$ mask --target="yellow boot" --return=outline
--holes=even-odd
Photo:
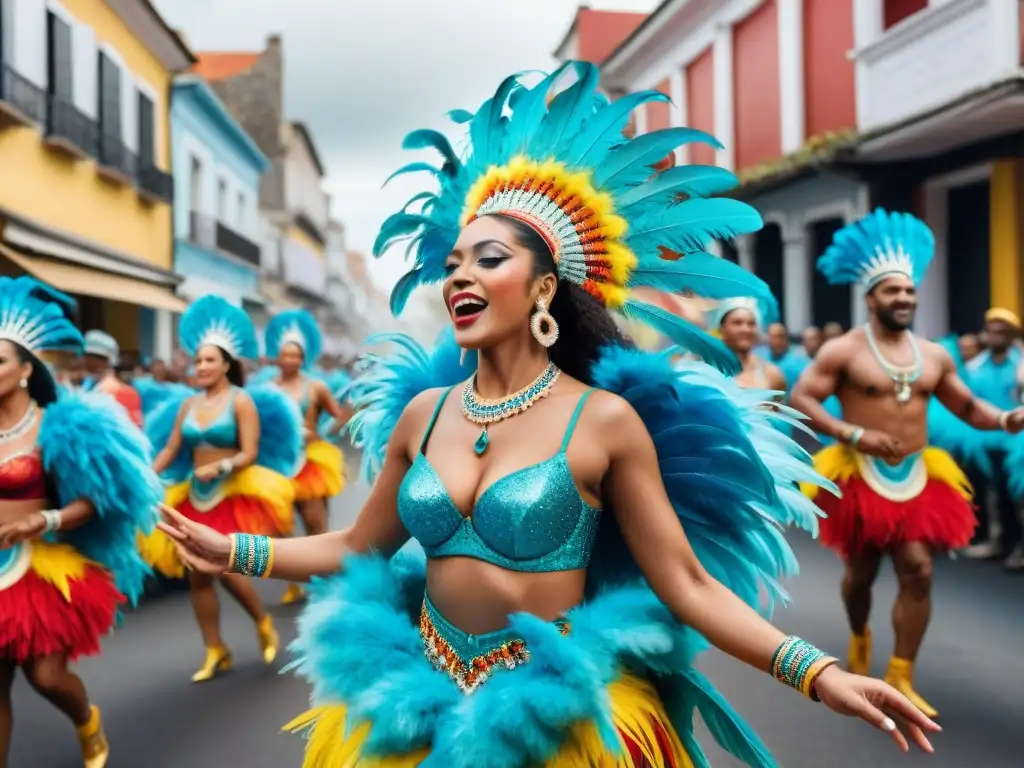
[[[90,717],[88,723],[76,729],[85,768],[104,768],[108,762],[109,754],[109,745],[102,726],[101,714],[99,708],[95,706],[90,706]]]
[[[850,673],[865,676],[870,675],[872,643],[871,631],[866,629],[864,635],[851,634],[849,648],[847,669]]]
[[[282,605],[289,605],[303,601],[306,596],[305,592],[300,585],[292,583],[293,584],[289,584],[282,598]]]
[[[257,632],[265,663],[269,664],[273,663],[277,655],[280,645],[280,639],[274,625],[272,617],[267,613],[257,624]]]
[[[204,663],[192,676],[192,683],[198,683],[212,680],[217,674],[228,672],[232,667],[232,656],[230,651],[225,645],[206,649],[206,657]]]
[[[938,712],[919,695],[912,686],[913,672],[913,662],[896,657],[891,657],[884,681],[904,695],[916,707],[931,719],[938,717]]]

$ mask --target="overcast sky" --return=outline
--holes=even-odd
[[[382,190],[380,186],[390,173],[412,158],[399,147],[404,134],[422,126],[452,130],[443,115],[452,108],[476,109],[506,75],[521,69],[548,69],[553,62],[551,54],[571,23],[578,0],[155,0],[169,25],[182,31],[194,51],[262,50],[268,33],[282,34],[285,54],[285,95],[287,118],[308,123],[328,174],[325,185],[332,198],[332,214],[347,226],[349,248],[369,252],[381,221],[430,180],[421,175],[402,178]],[[386,289],[405,271],[399,255],[370,264],[374,281]],[[650,11],[659,0],[591,0],[591,8]]]

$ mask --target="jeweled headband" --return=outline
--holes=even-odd
[[[909,278],[917,286],[922,282],[934,254],[935,242],[931,230],[924,222],[909,214],[885,211],[881,208],[836,232],[832,243],[818,260],[817,267],[830,284],[860,283],[868,291],[888,277],[899,275]]]
[[[468,124],[469,146],[464,158],[457,155],[447,137],[434,130],[410,132],[402,145],[407,149],[434,149],[444,158],[440,168],[421,161],[410,163],[391,176],[420,171],[433,174],[441,186],[437,192],[421,192],[383,223],[373,251],[378,258],[399,241],[409,241],[406,253],[414,256],[415,266],[397,284],[391,295],[392,312],[399,314],[416,286],[445,280],[445,263],[463,227],[481,216],[497,214],[513,217],[533,227],[549,244],[560,278],[580,286],[603,305],[650,326],[724,370],[736,370],[735,358],[722,344],[689,322],[631,294],[638,286],[717,299],[739,296],[771,297],[766,284],[740,267],[704,252],[711,241],[758,230],[762,219],[748,204],[716,196],[737,184],[730,172],[707,166],[679,166],[656,174],[653,167],[678,147],[695,141],[719,146],[711,136],[693,129],[678,127],[655,131],[630,139],[624,133],[633,110],[649,101],[667,101],[666,95],[653,91],[631,94],[611,103],[598,89],[598,69],[590,63],[570,62],[533,86],[520,74],[507,78],[475,114],[460,110],[450,113],[455,123]],[[576,81],[557,93],[553,87],[571,70]],[[669,250],[678,258],[662,258]]]

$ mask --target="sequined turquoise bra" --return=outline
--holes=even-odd
[[[548,572],[581,569],[588,565],[601,512],[583,500],[570,471],[566,451],[582,409],[592,390],[582,396],[569,422],[560,450],[552,457],[509,474],[489,486],[475,503],[469,517],[459,511],[434,468],[425,456],[426,446],[442,406],[452,387],[439,398],[418,452],[399,489],[398,513],[407,530],[422,546],[429,558],[458,556],[471,557],[519,572]]]

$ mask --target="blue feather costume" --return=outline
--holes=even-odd
[[[165,393],[160,404],[146,417],[146,434],[156,453],[166,448],[180,418],[181,446],[161,475],[166,488],[165,503],[224,533],[237,530],[270,534],[288,534],[292,527],[294,493],[290,482],[302,465],[302,420],[297,405],[273,385],[260,384],[229,388],[228,403],[209,429],[199,427],[192,414],[197,394],[182,386]],[[242,311],[215,296],[207,296],[192,304],[182,317],[180,332],[183,346],[191,355],[208,345],[216,346],[235,360],[255,355],[258,348],[254,327]],[[193,477],[193,452],[199,442],[224,449],[239,448],[235,398],[250,398],[257,413],[260,429],[256,460],[249,466],[204,483]],[[163,575],[173,578],[183,578],[185,569],[169,537],[160,530],[140,539],[140,549],[145,560]]]
[[[18,663],[55,654],[71,658],[99,652],[100,638],[115,626],[122,603],[136,604],[149,570],[135,549],[136,535],[153,530],[163,489],[151,468],[152,454],[143,433],[129,420],[124,410],[108,395],[58,391],[51,372],[36,356],[47,351],[81,352],[82,338],[72,321],[75,301],[27,277],[0,279],[0,339],[19,346],[33,360],[33,374],[24,382],[38,407],[39,429],[35,445],[21,445],[19,453],[4,458],[0,486],[10,485],[14,497],[39,502],[42,509],[67,506],[84,499],[94,512],[83,524],[68,530],[52,529],[43,536],[20,542],[0,553],[0,657]]]
[[[525,219],[551,245],[560,280],[573,283],[609,308],[652,326],[708,363],[674,363],[679,347],[655,355],[615,345],[604,348],[590,368],[590,384],[622,397],[640,417],[652,437],[669,499],[702,565],[749,605],[767,615],[784,593],[779,580],[798,569],[781,530],[792,525],[815,531],[818,509],[797,491],[797,484],[823,482],[811,469],[808,456],[784,433],[796,423],[792,413],[766,410],[757,392],[742,391],[726,377],[739,367],[730,351],[699,328],[632,295],[629,289],[642,286],[721,299],[734,296],[771,297],[765,284],[736,266],[702,252],[711,239],[758,229],[761,220],[751,208],[735,201],[703,197],[735,182],[719,169],[678,168],[651,179],[650,166],[682,142],[715,140],[695,130],[674,128],[627,140],[621,134],[635,106],[665,97],[653,92],[631,95],[611,104],[597,90],[597,68],[573,62],[531,88],[521,76],[509,77],[475,115],[457,110],[452,119],[469,124],[471,151],[463,161],[440,133],[419,130],[406,137],[406,148],[434,147],[445,160],[439,169],[418,161],[397,172],[427,171],[439,181],[440,192],[419,194],[382,226],[376,253],[405,238],[416,264],[394,289],[391,306],[398,313],[415,286],[445,279],[445,262],[462,227],[478,216],[501,214]],[[692,664],[709,643],[697,632],[676,622],[642,576],[611,513],[600,514],[587,571],[587,600],[555,624],[518,613],[491,647],[447,624],[425,595],[425,550],[413,541],[389,561],[373,554],[348,557],[339,576],[313,581],[309,606],[300,619],[294,667],[313,684],[314,709],[288,726],[309,732],[306,768],[370,762],[381,767],[512,768],[605,765],[706,766],[693,735],[693,713],[698,710],[722,746],[752,766],[775,766],[766,748]],[[458,385],[475,372],[476,354],[462,356],[449,331],[432,351],[401,335],[374,336],[369,343],[393,345],[393,354],[369,353],[345,394],[356,412],[348,424],[353,444],[363,451],[362,474],[371,483],[380,472],[395,426],[409,402],[425,391]],[[548,99],[553,86],[567,70],[578,75],[575,83]],[[661,259],[659,245],[683,255],[676,261]],[[479,646],[476,659],[462,651]]]

